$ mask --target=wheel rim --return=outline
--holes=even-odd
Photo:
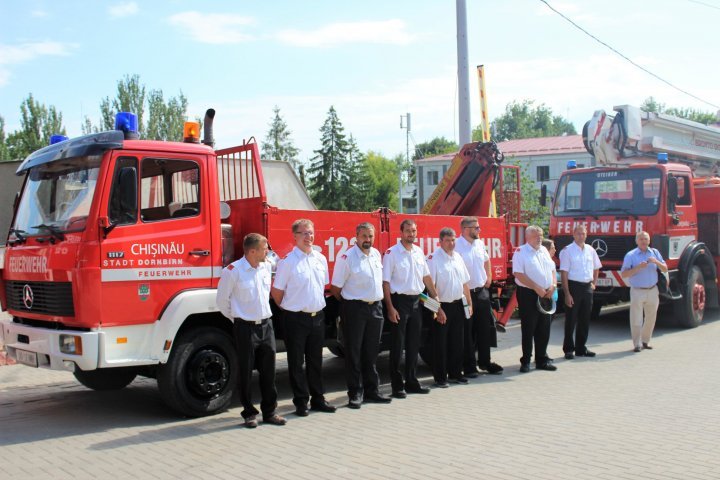
[[[705,306],[705,290],[704,285],[700,284],[696,284],[693,286],[692,297],[693,312],[698,320],[702,320],[704,312]]]
[[[189,387],[194,393],[203,398],[210,398],[215,396],[222,392],[229,382],[229,376],[230,368],[226,357],[220,353],[211,349],[203,349],[196,352],[189,363],[188,378],[189,376]]]

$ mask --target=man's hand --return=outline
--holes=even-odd
[[[446,315],[442,309],[439,309],[436,316],[436,321],[441,324],[445,324],[447,322],[447,318]]]
[[[399,323],[399,315],[398,311],[393,307],[395,306],[390,306],[389,305],[387,315],[388,313],[388,318],[390,322],[395,324]]]
[[[569,293],[570,292],[565,292],[564,299],[565,305],[568,307],[573,307],[574,303],[574,301],[572,297]]]

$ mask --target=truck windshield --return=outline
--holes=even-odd
[[[611,215],[615,214],[636,215],[652,215],[656,213],[660,204],[661,184],[662,175],[660,170],[652,168],[645,169],[628,169],[568,172],[562,176],[559,182],[554,203],[554,215],[559,216],[590,215]]]
[[[13,231],[23,236],[42,235],[75,232],[84,230],[95,190],[102,156],[98,155],[59,160],[39,165],[30,170],[18,208]]]

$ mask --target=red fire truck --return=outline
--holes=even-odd
[[[600,109],[584,127],[583,136],[586,148],[596,159],[597,167],[577,169],[571,163],[559,179],[551,212],[550,232],[559,250],[573,241],[572,235],[574,224],[585,224],[588,231],[587,242],[595,248],[603,264],[595,294],[595,314],[603,304],[629,299],[629,287],[619,272],[624,255],[635,247],[635,233],[640,230],[648,231],[652,238],[652,246],[660,251],[669,268],[669,291],[661,297],[663,301],[672,303],[678,324],[685,327],[695,327],[702,322],[705,308],[718,305],[717,271],[720,264],[720,180],[717,176],[720,163],[720,129],[668,115],[642,111],[634,106],[615,106],[615,116],[610,116]]]
[[[336,258],[354,243],[354,227],[367,220],[376,226],[376,247],[382,252],[399,239],[399,225],[403,218],[413,218],[418,224],[420,246],[428,254],[437,247],[439,230],[446,226],[459,227],[459,217],[447,215],[399,215],[385,208],[372,212],[342,212],[284,209],[269,204],[257,143],[250,142],[234,148],[213,150],[212,133],[213,110],[205,118],[205,139],[201,145],[198,124],[186,124],[185,143],[138,140],[132,115],[118,115],[117,130],[59,141],[31,154],[16,171],[27,178],[17,201],[4,259],[0,297],[12,320],[0,322],[8,357],[31,367],[71,371],[82,384],[98,390],[124,388],[138,375],[156,378],[162,398],[175,410],[189,416],[209,415],[228,408],[236,380],[236,355],[231,322],[219,313],[215,303],[216,287],[223,266],[242,255],[242,239],[248,232],[262,232],[269,240],[273,259],[283,256],[294,247],[290,227],[294,220],[307,217],[315,223],[317,248],[328,258],[331,270]],[[510,253],[510,218],[485,216],[480,220],[497,280],[507,279]],[[482,157],[483,149],[471,143],[461,153],[467,161]],[[327,325],[328,344],[337,346],[337,325],[331,319]],[[284,348],[282,316],[274,316],[279,349]],[[494,158],[484,158],[485,174],[497,175]],[[337,318],[329,297],[327,319]],[[519,195],[519,188],[513,187],[507,196]]]

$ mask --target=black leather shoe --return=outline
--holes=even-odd
[[[476,378],[479,376],[479,372],[476,370],[465,371],[464,376],[467,378]]]
[[[389,397],[382,395],[378,393],[374,393],[372,394],[366,395],[364,399],[364,403],[377,403],[384,404],[391,403],[392,399]]]
[[[567,352],[564,354],[564,358],[567,360],[571,360],[575,358],[575,354],[572,352]]]
[[[400,399],[404,399],[407,397],[407,393],[403,390],[399,390],[397,391],[393,391],[391,395],[393,398]]]
[[[654,348],[647,343],[643,343],[642,345],[642,349],[646,349],[650,350]]]
[[[295,412],[296,415],[302,417],[306,417],[310,414],[309,413],[307,406],[297,406]]]
[[[353,409],[360,409],[363,401],[361,397],[357,396],[356,397],[350,398],[347,407]]]
[[[530,372],[530,368],[528,364],[522,364],[519,371],[522,373],[526,373]]]
[[[500,374],[504,371],[503,367],[493,362],[491,362],[487,365],[480,366],[480,368],[490,374],[491,374],[495,375]]]
[[[433,385],[434,388],[440,388],[442,389],[449,388],[449,384],[446,382],[435,382]]]
[[[537,365],[536,368],[538,370],[552,371],[556,371],[557,369],[557,367],[550,363],[544,363],[546,364]]]
[[[336,411],[336,407],[330,404],[326,401],[322,401],[311,405],[311,410],[316,411],[327,413],[333,413]]]
[[[415,387],[406,387],[406,390],[407,394],[427,394],[431,393],[429,388],[419,385]]]
[[[449,383],[465,385],[469,383],[468,382],[467,378],[460,376],[462,377],[451,377],[448,379]]]
[[[586,349],[584,352],[575,352],[575,355],[579,357],[595,357],[596,355],[596,353]]]
[[[506,327],[500,323],[498,322],[496,322],[495,327],[497,332],[501,333],[505,333],[506,331]]]

